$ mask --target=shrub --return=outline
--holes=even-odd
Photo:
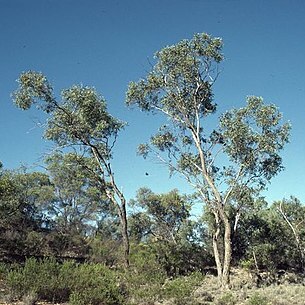
[[[122,297],[120,293],[120,289],[117,283],[117,274],[113,271],[103,265],[99,264],[90,264],[86,263],[88,264],[79,265],[75,272],[75,281],[73,287],[73,291],[70,297],[70,301],[71,305],[93,305],[104,304],[102,305],[120,304],[122,301]]]
[[[195,288],[202,284],[203,278],[204,278],[202,274],[198,272],[195,272],[191,274],[192,275],[179,277],[170,281],[167,281],[163,286],[163,292],[162,294],[165,299],[169,298],[180,299],[190,297]]]
[[[218,299],[216,304],[219,305],[235,305],[237,302],[235,295],[234,295],[230,292],[228,292],[224,294]]]
[[[18,299],[22,298],[26,299],[30,296],[37,296],[37,300],[55,301],[60,302],[70,300],[72,305],[77,305],[81,304],[88,305],[103,304],[105,305],[120,304],[122,298],[120,294],[120,290],[117,284],[117,276],[115,272],[100,264],[85,264],[79,265],[75,263],[67,261],[62,264],[60,264],[53,259],[45,259],[41,261],[34,259],[28,259],[23,268],[18,268],[9,272],[7,278],[7,284],[10,290],[11,297]]]
[[[250,305],[267,305],[268,303],[268,301],[266,297],[260,295],[260,294],[256,292],[256,293],[252,295],[249,299],[247,304]]]
[[[134,301],[139,301],[147,303],[157,301],[160,297],[160,293],[163,284],[165,280],[166,276],[165,272],[161,266],[157,261],[155,253],[150,247],[144,244],[140,244],[133,247],[131,252],[130,261],[131,265],[129,269],[122,273],[123,282],[130,294],[131,299]]]
[[[94,238],[90,240],[89,245],[90,250],[89,251],[89,258],[91,262],[98,263],[102,263],[108,266],[118,265],[120,261],[120,253],[122,252],[119,248],[121,243],[119,241],[115,240],[104,239],[102,240],[98,238]]]
[[[35,305],[38,300],[38,297],[36,293],[32,292],[29,293],[23,296],[23,304],[26,305]]]
[[[155,250],[147,245],[143,244],[140,244],[132,248],[131,259],[130,257],[131,267],[121,275],[127,288],[129,295],[130,303],[153,304],[157,301],[164,300],[171,300],[177,304],[187,304],[194,289],[198,286],[202,284],[203,276],[200,272],[195,272],[187,276],[181,276],[170,280],[166,280],[166,273],[157,259]]]
[[[10,289],[11,294],[16,298],[20,299],[30,293],[37,294],[38,299],[44,299],[52,301],[63,301],[67,300],[72,286],[69,284],[68,279],[70,280],[70,276],[64,276],[64,274],[67,269],[67,263],[62,266],[52,258],[45,259],[41,261],[31,258],[25,262],[24,268],[18,268],[9,272],[7,278],[7,284]],[[69,263],[71,267],[73,264]]]
[[[10,269],[10,265],[2,262],[0,262],[0,280],[1,280],[5,279]]]

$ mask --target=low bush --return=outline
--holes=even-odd
[[[53,301],[66,301],[71,291],[71,270],[75,268],[75,264],[70,262],[65,262],[62,266],[52,258],[45,259],[41,261],[31,258],[25,262],[24,268],[20,267],[9,272],[7,278],[7,282],[11,295],[15,298],[19,299],[30,293],[33,294],[37,294],[37,298]]]
[[[249,299],[247,304],[250,305],[267,305],[268,303],[268,301],[266,297],[265,296],[261,296],[260,294],[256,292],[256,293],[253,294]]]
[[[199,272],[195,272],[191,274],[192,275],[178,277],[170,281],[168,281],[163,285],[162,294],[163,298],[166,299],[172,298],[177,299],[187,298],[190,297],[193,292],[196,288],[202,284],[204,276],[200,273]]]
[[[81,264],[75,271],[75,279],[73,287],[73,291],[70,297],[70,305],[92,305],[105,304],[103,305],[122,304],[122,297],[118,283],[117,274],[113,271],[101,264]]]
[[[138,244],[132,248],[130,259],[131,264],[129,269],[121,273],[121,283],[125,286],[125,290],[128,294],[128,299],[131,304],[153,304],[156,302],[167,300],[171,300],[177,304],[187,304],[197,286],[201,285],[203,281],[203,275],[199,272],[194,272],[187,276],[180,276],[169,279],[168,280],[166,272],[160,263],[155,249],[145,244]]]
[[[231,292],[226,292],[225,294],[221,295],[221,297],[217,300],[216,304],[219,305],[233,305],[237,304],[237,299],[235,295]]]
[[[36,295],[38,300],[44,300],[54,302],[61,302],[70,300],[71,305],[92,305],[103,304],[105,305],[120,304],[122,300],[119,288],[117,284],[117,274],[103,265],[99,264],[84,264],[80,265],[68,261],[61,264],[52,259],[45,259],[41,261],[34,259],[28,259],[23,267],[9,272],[7,278],[7,286],[9,287],[11,298],[19,299],[26,298],[30,295]]]
[[[148,246],[144,244],[140,244],[133,247],[130,258],[130,268],[127,270],[121,273],[122,284],[124,285],[130,296],[131,303],[144,302],[147,304],[152,303],[160,299],[160,291],[162,290],[162,286],[166,278],[166,273],[158,262],[154,250]]]

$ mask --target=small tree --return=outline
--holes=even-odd
[[[133,214],[134,221],[139,225],[142,224],[143,231],[141,235],[152,235],[157,240],[161,240],[176,244],[177,244],[179,232],[186,223],[190,215],[191,204],[188,201],[186,197],[179,194],[177,190],[173,190],[165,194],[155,194],[150,189],[144,188],[140,188],[137,193],[136,199],[131,201],[130,205],[136,208],[140,208],[140,212]]]
[[[13,97],[15,104],[20,108],[24,110],[28,109],[34,104],[50,116],[48,120],[44,136],[47,139],[55,142],[59,148],[66,147],[74,147],[76,151],[93,158],[98,168],[95,168],[95,175],[103,192],[105,192],[109,200],[116,206],[119,217],[120,217],[124,249],[124,262],[127,267],[129,263],[129,240],[127,231],[126,200],[115,180],[111,164],[113,150],[119,131],[123,128],[125,124],[109,114],[106,107],[106,101],[98,94],[94,88],[80,86],[76,86],[63,90],[61,94],[62,100],[58,101],[54,96],[52,87],[44,75],[37,72],[30,71],[21,74],[19,78],[19,88],[14,92]],[[89,170],[85,166],[83,170]]]
[[[94,230],[96,231],[98,222],[102,218],[104,213],[108,214],[114,211],[113,205],[109,204],[109,200],[97,181],[96,173],[94,166],[96,167],[95,160],[89,157],[85,157],[74,153],[70,153],[62,154],[56,153],[46,158],[46,162],[51,181],[55,189],[55,198],[46,208],[47,213],[50,214],[55,221],[59,230],[63,233],[68,234],[76,234],[85,235]]]
[[[192,205],[192,200],[189,196],[181,195],[175,189],[167,193],[157,194],[146,188],[142,188],[138,190],[136,198],[130,202],[130,205],[136,209],[136,212],[130,214],[129,223],[130,235],[135,241],[144,243],[156,252],[158,260],[169,276],[181,274],[186,274],[202,268],[212,261],[211,256],[205,249],[205,244],[202,238],[204,231],[201,223],[192,219],[190,213]]]
[[[297,198],[293,197],[289,199],[284,199],[280,201],[273,203],[277,211],[281,216],[285,222],[287,226],[293,235],[293,236],[298,254],[299,254],[301,271],[304,272],[305,268],[305,232],[304,228],[305,218],[305,208]]]
[[[50,182],[48,175],[38,172],[27,173],[23,170],[10,171],[8,170],[0,171],[0,240],[2,256],[10,259],[21,258],[26,255],[30,255],[41,254],[43,249],[43,236],[42,232],[46,229],[46,220],[42,212],[42,205],[46,202],[51,202],[53,199],[53,188]]]
[[[146,78],[139,81],[130,83],[127,93],[127,106],[137,105],[142,111],[154,113],[162,113],[168,120],[151,139],[149,143],[139,145],[138,152],[145,157],[151,153],[168,166],[171,173],[178,172],[193,186],[200,196],[203,202],[207,204],[214,217],[213,249],[220,283],[225,286],[229,284],[229,274],[232,254],[231,241],[232,228],[229,220],[228,207],[235,207],[235,224],[233,228],[237,228],[238,220],[243,210],[252,204],[254,196],[265,187],[267,182],[282,169],[282,161],[278,153],[287,141],[290,127],[288,123],[281,125],[281,115],[274,105],[265,105],[262,98],[254,97],[247,98],[247,104],[244,108],[232,110],[223,114],[214,129],[210,129],[206,118],[216,112],[216,105],[213,101],[212,87],[218,76],[217,64],[223,60],[221,39],[212,37],[206,34],[197,34],[190,40],[184,40],[175,45],[167,47],[156,53],[156,63]],[[219,246],[222,225],[224,229],[223,244],[223,254]]]

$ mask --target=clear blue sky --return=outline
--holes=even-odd
[[[0,158],[6,168],[16,168],[22,164],[30,166],[41,162],[41,157],[52,145],[42,140],[42,130],[35,125],[44,119],[40,112],[34,111],[21,112],[12,105],[10,94],[16,87],[16,80],[21,71],[36,70],[43,72],[53,84],[57,92],[74,84],[92,85],[107,99],[110,112],[121,119],[127,121],[129,125],[119,138],[114,162],[116,176],[128,199],[132,197],[140,186],[147,186],[158,192],[167,191],[175,187],[186,193],[189,189],[183,181],[176,177],[169,179],[167,171],[161,166],[136,156],[136,144],[146,141],[156,127],[157,117],[149,117],[138,111],[127,109],[124,103],[126,89],[129,81],[143,77],[149,68],[148,60],[158,49],[183,39],[192,37],[194,33],[203,32],[223,38],[225,59],[221,67],[222,72],[215,87],[215,99],[219,106],[219,111],[242,106],[247,95],[263,96],[265,100],[277,104],[286,119],[291,121],[293,128],[290,142],[283,154],[285,170],[275,178],[265,194],[270,202],[293,194],[305,202],[305,137],[304,133],[305,121],[305,17],[305,2],[300,0],[143,0],[0,0],[0,69]]]

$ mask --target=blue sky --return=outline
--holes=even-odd
[[[203,32],[223,38],[225,59],[220,67],[222,71],[214,88],[215,100],[219,106],[219,113],[233,107],[242,107],[247,95],[262,96],[267,101],[278,105],[286,120],[290,120],[293,128],[290,143],[282,154],[286,170],[274,178],[265,195],[271,201],[294,195],[305,202],[305,139],[304,135],[305,119],[305,73],[305,1],[293,0],[138,0],[0,0],[0,59],[1,63],[0,86],[0,158],[6,168],[16,168],[22,164],[30,166],[41,163],[41,157],[52,145],[42,139],[42,131],[36,124],[45,120],[40,112],[33,110],[25,112],[14,108],[9,94],[16,88],[16,80],[22,71],[35,70],[43,72],[53,84],[56,92],[75,84],[93,85],[107,100],[109,111],[115,116],[128,122],[129,126],[121,133],[114,158],[114,167],[119,184],[128,198],[132,198],[139,187],[148,186],[158,193],[177,188],[184,192],[191,191],[185,182],[177,177],[169,179],[167,170],[160,165],[136,156],[137,143],[145,142],[156,129],[160,118],[148,116],[136,110],[128,109],[124,104],[125,94],[129,81],[143,77],[149,68],[148,60],[157,50],[186,38],[191,38],[194,33]]]

